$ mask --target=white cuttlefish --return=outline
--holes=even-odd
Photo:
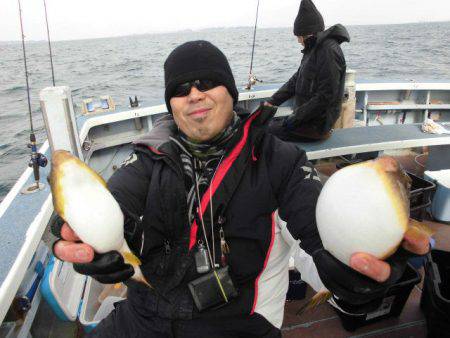
[[[387,156],[346,167],[333,174],[326,182],[320,194],[316,207],[316,217],[318,229],[324,248],[345,265],[350,265],[350,257],[356,253],[368,253],[383,261],[393,254],[401,244],[406,232],[412,237],[420,238],[424,233],[431,235],[430,229],[424,224],[409,218],[409,193],[411,185],[411,179],[394,158]],[[331,297],[331,293],[324,288],[316,294],[306,308],[310,308],[318,305]]]
[[[117,251],[123,256],[125,263],[132,265],[134,269],[134,274],[132,278],[151,287],[144,277],[140,268],[141,263],[138,257],[132,253],[124,237],[124,216],[119,205],[107,188],[106,182],[93,170],[78,158],[63,150],[58,150],[52,153],[50,180],[54,209],[75,232],[83,242],[93,247],[95,252],[102,254],[113,250]]]

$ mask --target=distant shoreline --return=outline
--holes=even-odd
[[[58,42],[81,41],[88,40],[109,39],[129,37],[135,37],[149,35],[155,35],[176,34],[194,32],[209,32],[222,30],[241,29],[253,29],[253,26],[233,26],[229,27],[213,27],[197,29],[186,29],[174,31],[166,31],[142,33],[134,34],[103,37],[84,38],[70,39],[52,40],[52,42]],[[433,21],[411,22],[400,23],[378,24],[360,24],[344,25],[350,27],[359,27],[382,26],[416,25],[450,23],[450,20],[444,21]],[[21,40],[0,40],[1,45],[21,43]],[[292,27],[290,26],[278,27],[262,27],[258,28],[259,30],[282,29],[289,29]],[[26,40],[27,43],[47,43],[47,40]]]

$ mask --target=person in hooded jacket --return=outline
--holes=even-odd
[[[290,141],[302,141],[326,139],[330,136],[333,127],[340,114],[345,84],[346,63],[344,55],[340,46],[341,43],[350,41],[349,35],[345,27],[340,24],[335,25],[325,30],[323,18],[311,0],[302,0],[299,11],[294,23],[294,34],[303,48],[303,57],[299,68],[287,82],[268,100],[266,104],[278,106],[287,100],[293,98],[294,102],[292,115],[282,118],[277,118],[272,121],[270,128],[271,132],[283,140]]]
[[[288,282],[288,269],[292,238],[301,240],[300,245],[313,259],[321,280],[337,299],[357,307],[372,301],[376,307],[392,281],[397,280],[405,263],[400,260],[388,264],[365,254],[354,254],[351,268],[341,263],[324,249],[316,226],[315,206],[322,186],[316,171],[307,160],[305,152],[293,144],[284,142],[267,132],[267,122],[276,111],[273,107],[261,107],[251,114],[241,113],[235,108],[239,94],[228,61],[219,49],[207,41],[191,41],[174,48],[164,64],[166,104],[170,113],[156,123],[149,134],[134,143],[134,154],[109,178],[108,187],[125,214],[125,237],[130,247],[142,262],[141,269],[151,288],[130,279],[134,272],[117,251],[98,254],[89,245],[81,243],[68,224],[63,224],[53,247],[54,254],[59,258],[74,263],[74,269],[103,283],[125,282],[128,287],[127,299],[115,304],[115,308],[89,335],[96,337],[280,337]],[[425,247],[413,251],[428,251]]]

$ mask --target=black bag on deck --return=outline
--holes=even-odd
[[[421,300],[421,307],[424,312],[427,324],[428,337],[450,337],[450,252],[438,250],[433,250],[428,255],[425,267],[425,277]]]

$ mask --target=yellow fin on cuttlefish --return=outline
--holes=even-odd
[[[426,223],[422,222],[420,222],[414,219],[410,219],[409,230],[414,229],[418,232],[422,234],[424,234],[428,236],[433,236],[435,233],[435,231],[429,227]]]
[[[314,309],[320,305],[326,302],[332,297],[332,293],[325,289],[323,289],[316,293],[310,300],[310,301],[300,308],[296,313],[297,315],[301,316],[302,314],[306,312]]]
[[[140,260],[136,255],[132,253],[126,242],[127,241],[124,241],[124,245],[122,247],[119,251],[123,257],[126,264],[128,264],[132,265],[135,271],[135,272],[132,278],[139,282],[140,282],[146,285],[151,288],[154,288],[148,282],[143,275],[141,270],[139,266],[142,264]]]
[[[134,253],[129,252],[125,252],[123,253],[124,261],[126,264],[135,265],[141,265],[141,262],[138,257],[133,254]]]

